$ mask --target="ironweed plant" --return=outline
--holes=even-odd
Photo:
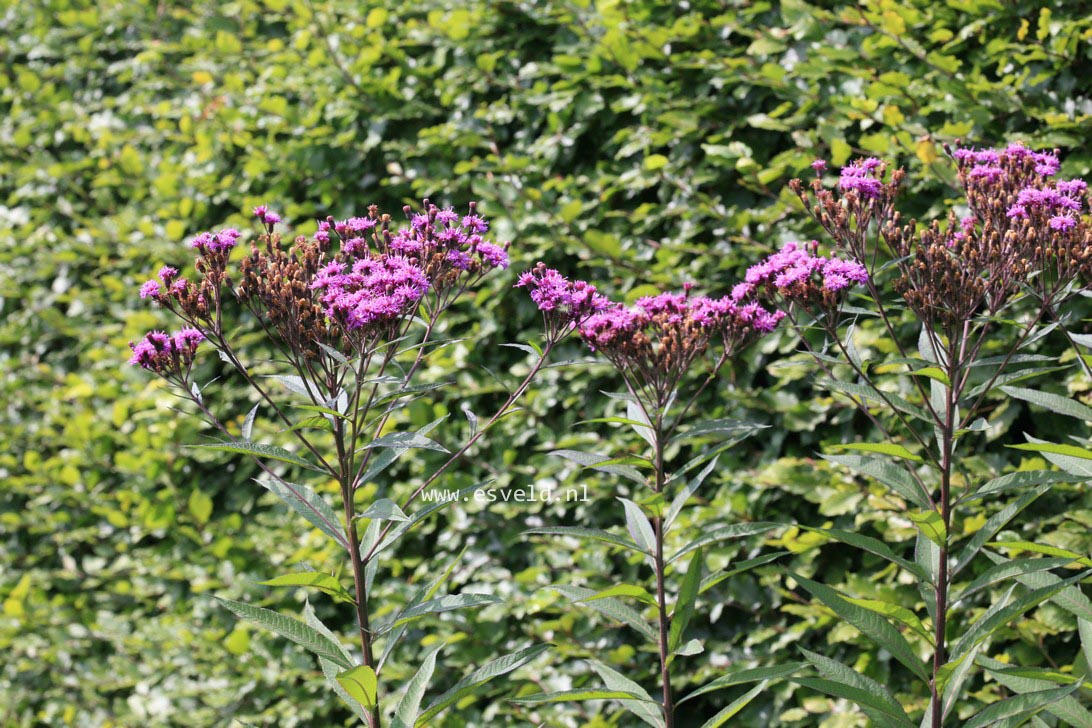
[[[644,443],[644,454],[616,456],[570,451],[556,452],[580,465],[631,479],[636,485],[637,500],[619,497],[628,535],[590,528],[561,526],[534,528],[528,534],[566,537],[597,542],[638,554],[651,571],[648,585],[617,583],[598,590],[574,585],[551,586],[560,595],[634,629],[658,655],[660,699],[654,699],[644,687],[607,664],[592,663],[603,684],[603,689],[576,689],[525,696],[516,702],[532,706],[551,702],[613,699],[645,724],[669,728],[676,725],[676,698],[671,683],[673,659],[702,652],[700,641],[686,639],[699,595],[730,576],[771,561],[763,556],[705,576],[702,551],[720,542],[765,533],[777,527],[774,523],[744,523],[710,528],[673,553],[666,553],[665,538],[682,510],[717,464],[718,454],[758,429],[756,425],[734,420],[693,421],[695,402],[746,345],[774,330],[784,313],[770,311],[744,294],[715,299],[691,294],[691,285],[683,293],[665,293],[639,299],[631,308],[606,300],[584,282],[570,282],[542,264],[519,279],[543,314],[547,332],[572,324],[568,311],[574,307],[589,312],[576,326],[580,340],[615,367],[626,390],[611,397],[625,404],[625,415],[592,420],[630,426]],[[691,696],[751,681],[759,684],[707,721],[706,728],[721,725],[758,695],[779,671],[714,681]],[[684,442],[714,437],[728,440],[699,454],[680,466],[672,467],[669,455],[678,455]],[[576,304],[570,302],[575,291],[594,292]],[[564,321],[555,321],[559,311],[566,312]]]
[[[799,684],[857,703],[876,725],[913,727],[916,712],[923,727],[1021,725],[1044,709],[1069,725],[1092,725],[1092,715],[1072,696],[1090,676],[1010,666],[988,657],[991,637],[1048,600],[1076,617],[1085,656],[1092,658],[1092,604],[1078,586],[1092,574],[1089,558],[1055,547],[999,536],[1015,517],[1052,488],[1092,477],[1092,450],[1087,431],[1075,426],[1071,443],[1047,443],[1033,437],[1006,446],[1038,453],[1059,468],[989,473],[983,453],[1003,434],[1004,397],[1088,422],[1092,420],[1092,407],[1027,384],[1064,368],[1050,357],[1022,353],[1034,340],[1056,333],[1087,347],[1089,339],[1073,332],[1064,304],[1083,293],[1092,272],[1092,233],[1086,212],[1087,185],[1081,180],[1056,180],[1058,156],[1014,144],[1002,150],[952,149],[967,213],[923,225],[902,221],[895,204],[904,173],[876,159],[858,160],[841,170],[835,189],[826,187],[822,159],[809,186],[795,179],[790,186],[828,236],[836,257],[819,256],[817,243],[791,244],[750,270],[741,293],[756,294],[778,304],[821,372],[819,385],[849,400],[885,437],[884,443],[851,443],[827,458],[887,487],[892,501],[918,532],[912,559],[871,536],[819,528],[826,537],[884,558],[920,586],[921,603],[897,604],[858,598],[794,573],[796,584],[880,646],[921,681],[922,693],[899,699],[882,684],[833,659],[804,651],[819,677],[794,677]],[[960,698],[983,670],[1012,694],[977,711]],[[895,355],[856,349],[855,324],[862,317],[877,317]],[[849,281],[862,285],[862,306],[849,306],[839,295]],[[987,517],[986,501],[1006,504]]]
[[[257,481],[339,546],[342,561],[330,570],[283,574],[263,583],[273,586],[312,588],[353,607],[358,650],[349,651],[306,605],[301,620],[230,599],[218,600],[236,615],[290,639],[315,653],[331,687],[366,725],[377,728],[384,722],[404,728],[433,724],[437,715],[487,682],[529,662],[549,646],[533,645],[484,664],[422,707],[440,648],[431,649],[391,710],[382,668],[410,626],[429,615],[501,602],[490,594],[442,593],[455,564],[437,566],[431,582],[421,586],[407,604],[378,606],[370,600],[383,558],[396,550],[397,540],[451,500],[421,506],[419,497],[475,445],[520,399],[558,341],[572,331],[572,317],[548,332],[544,347],[524,347],[537,358],[526,377],[482,426],[469,416],[470,435],[453,452],[430,437],[441,419],[413,432],[398,429],[398,411],[438,386],[417,379],[430,354],[450,342],[441,337],[444,314],[485,276],[508,267],[507,247],[486,240],[488,224],[471,206],[465,217],[426,202],[422,213],[404,209],[409,222],[399,229],[373,205],[365,217],[322,221],[313,238],[298,237],[286,245],[276,228],[281,219],[264,205],[254,209],[262,233],[239,262],[230,260],[243,234],[232,228],[194,238],[196,279],[191,280],[166,266],[139,293],[175,315],[185,325],[175,334],[153,331],[132,345],[131,362],[163,378],[219,432],[219,442],[198,447],[249,456],[264,475]],[[236,432],[214,408],[207,391],[198,384],[194,361],[202,343],[209,344],[259,399]],[[383,472],[411,449],[437,450],[448,457],[399,501]],[[256,323],[278,355],[274,362],[252,361],[253,337],[244,344],[236,325],[245,317]],[[257,441],[254,428],[262,409],[296,446],[292,449]],[[315,490],[289,474],[306,471],[337,483],[341,499],[336,510]],[[362,504],[361,490],[374,482],[381,497]],[[346,588],[338,575],[344,569],[351,573],[352,585]],[[461,496],[485,485],[480,483],[462,491]],[[373,619],[378,607],[389,617]]]

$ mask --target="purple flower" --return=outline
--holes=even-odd
[[[367,231],[376,226],[377,221],[369,217],[352,217],[343,222],[344,230],[358,233]],[[330,223],[326,223],[328,229]]]
[[[977,165],[970,170],[969,177],[976,179],[984,179],[989,182],[995,182],[1004,177],[1005,173],[1003,169],[997,166]]]
[[[825,160],[817,158],[810,165],[811,168],[818,173],[822,172],[827,168],[827,163]]]
[[[141,286],[139,293],[141,299],[156,298],[160,295],[160,285],[159,281],[153,279],[146,282]]]
[[[1069,180],[1060,180],[1055,183],[1055,189],[1060,193],[1067,195],[1079,195],[1084,193],[1087,188],[1087,184],[1083,179],[1077,178]]]
[[[461,223],[463,227],[477,233],[485,233],[488,229],[488,224],[481,216],[470,214],[463,217]]]
[[[482,242],[476,245],[476,249],[484,265],[493,268],[507,269],[509,265],[509,256],[503,247],[487,242]]]
[[[165,284],[169,285],[172,280],[178,275],[178,270],[170,266],[163,266],[158,273],[157,276]]]
[[[267,205],[263,204],[253,208],[253,213],[258,220],[263,223],[270,226],[280,222],[281,220],[280,216],[274,212],[270,211]]]
[[[514,287],[527,288],[532,300],[544,315],[547,323],[547,336],[555,338],[571,330],[593,315],[607,310],[611,304],[607,298],[599,294],[595,286],[583,281],[571,281],[554,269],[550,269],[540,262],[536,267],[522,273]]]
[[[1075,227],[1077,221],[1069,215],[1063,214],[1052,216],[1049,221],[1049,225],[1051,229],[1059,231],[1066,231]]]
[[[449,207],[442,210],[438,210],[435,216],[436,222],[445,225],[450,225],[455,223],[458,219],[458,214],[453,210],[455,209]]]
[[[328,316],[351,331],[369,327],[383,327],[413,310],[428,290],[429,283],[424,271],[402,256],[383,256],[358,259],[347,274],[343,263],[333,262],[321,269],[311,285],[312,289],[322,291],[320,300]]]

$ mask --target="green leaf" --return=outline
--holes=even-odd
[[[766,522],[754,522],[738,524],[716,528],[693,540],[668,559],[667,563],[670,564],[689,553],[705,546],[727,540],[761,534],[782,527],[781,524]]]
[[[363,447],[372,449],[379,448],[395,448],[400,450],[413,449],[423,449],[449,453],[447,448],[422,434],[418,432],[393,432],[378,438]]]
[[[661,708],[640,685],[609,667],[593,660],[589,661],[592,667],[597,673],[608,690],[625,692],[634,694],[638,696],[638,700],[620,700],[621,704],[624,708],[647,724],[658,728],[662,728],[665,723]]]
[[[1002,386],[1001,390],[1010,396],[1030,403],[1056,413],[1076,418],[1088,422],[1092,422],[1092,408],[1073,399],[1046,392],[1016,387]]]
[[[806,659],[827,679],[818,685],[814,684],[808,685],[825,693],[853,701],[871,716],[878,715],[884,719],[874,719],[877,724],[882,725],[913,726],[902,707],[886,687],[872,679],[836,661],[805,649],[801,649]],[[794,682],[802,683],[810,678],[794,678]]]
[[[1050,601],[1079,618],[1088,621],[1092,621],[1092,602],[1079,587],[1067,586],[1050,598]],[[1062,583],[1062,578],[1048,572],[1033,572],[1018,575],[1014,577],[1018,582],[1031,589],[1039,589]],[[996,563],[1003,561],[1002,557],[987,551],[986,556]]]
[[[260,404],[256,404],[248,413],[244,420],[241,429],[241,437],[244,442],[251,442],[253,427]]]
[[[929,681],[929,675],[904,636],[884,618],[872,611],[854,604],[833,589],[790,572],[788,573],[805,589],[838,615],[889,652],[896,659],[925,681]]]
[[[1079,681],[1072,676],[1047,670],[1024,669],[1008,665],[986,657],[980,657],[977,662],[984,667],[997,682],[1014,692],[1022,694],[1051,689],[1060,684],[1067,686]],[[1048,705],[1045,709],[1067,725],[1076,728],[1092,728],[1092,713],[1085,709],[1075,697],[1070,694]]]
[[[632,425],[633,430],[648,443],[651,448],[655,449],[656,444],[654,431],[642,406],[636,402],[632,401],[627,401],[627,418],[639,424]]]
[[[205,449],[249,455],[256,458],[275,460],[292,464],[311,470],[319,472],[325,472],[319,467],[282,448],[272,445],[249,442],[237,442],[199,445],[189,445],[185,447]]]
[[[763,681],[735,700],[703,724],[702,728],[717,728],[733,717],[746,707],[755,697],[765,689],[767,682]]]
[[[621,691],[577,689],[571,689],[530,695],[525,697],[509,699],[509,702],[525,705],[533,705],[562,702],[575,702],[591,700],[625,700],[630,701],[641,700],[640,695],[631,692]]]
[[[1029,558],[1016,560],[1005,560],[990,567],[962,589],[952,603],[954,605],[964,600],[973,594],[992,585],[1020,575],[1054,569],[1074,563],[1072,558]]]
[[[394,501],[384,498],[372,503],[359,517],[369,519],[394,521],[405,522],[410,520]]]
[[[571,537],[602,542],[637,552],[642,553],[639,547],[629,539],[603,530],[579,527],[540,527],[525,531],[524,535],[545,535]]]
[[[930,540],[942,549],[946,547],[947,537],[947,531],[941,515],[936,510],[928,509],[923,511],[909,512],[908,516],[918,529],[920,533]]]
[[[892,406],[896,409],[923,421],[932,422],[932,418],[921,408],[912,404],[897,394],[884,390],[881,395],[878,391],[867,385],[832,380],[825,377],[821,377],[816,380],[817,386],[843,394],[852,400],[871,401],[884,407]]]
[[[924,493],[921,486],[913,479],[904,466],[900,466],[884,460],[852,455],[841,456],[823,455],[824,459],[849,468],[863,475],[873,478],[907,501],[923,509],[931,507],[928,499]]]
[[[345,658],[343,648],[324,635],[299,620],[272,611],[247,604],[219,597],[213,597],[240,618],[267,629],[304,647],[320,657],[326,659],[344,669],[349,669],[354,665]]]
[[[1015,551],[1026,551],[1043,554],[1048,556],[1068,558],[1073,562],[1086,566],[1092,567],[1092,559],[1072,551],[1048,545],[1024,541],[999,541],[986,544],[992,547]]]
[[[1092,620],[1082,619],[1078,618],[1078,630],[1080,637],[1083,652],[1086,665],[1086,677],[1092,678]]]
[[[1046,601],[1066,587],[1076,583],[1087,577],[1092,571],[1087,571],[1070,578],[1031,591],[1007,605],[1007,598],[998,603],[1000,609],[991,609],[968,628],[953,645],[951,651],[952,659],[958,659],[967,653],[969,649],[1033,608]]]
[[[532,660],[550,647],[547,643],[542,645],[534,645],[496,659],[482,666],[459,681],[450,689],[437,698],[417,719],[417,727],[429,726],[432,719],[445,708],[472,694],[475,690],[493,679],[517,669]]]
[[[1070,695],[1079,688],[1079,683],[1071,686],[1026,693],[1015,695],[988,706],[964,723],[962,728],[981,728],[999,723],[1004,720],[1011,721],[1010,725],[1017,725],[1047,708],[1047,706]]]
[[[435,668],[436,660],[441,648],[437,647],[427,655],[418,670],[407,684],[404,692],[395,709],[395,717],[406,726],[414,726],[420,711],[420,705]]]
[[[851,443],[849,444],[838,445],[831,448],[835,451],[851,450],[876,453],[886,455],[897,458],[918,462],[922,461],[922,458],[914,454],[904,447],[900,445],[889,443]]]
[[[1019,471],[1000,476],[985,483],[971,496],[966,500],[974,500],[1015,489],[1023,489],[1028,487],[1049,484],[1080,482],[1083,477],[1069,473],[1041,470],[1033,470],[1031,471]]]
[[[701,485],[709,474],[714,470],[719,459],[719,456],[713,458],[708,464],[699,474],[689,481],[685,487],[679,492],[672,502],[665,517],[663,529],[666,533],[677,517],[686,503],[693,494]]]
[[[872,599],[853,598],[846,596],[846,601],[874,612],[883,616],[894,620],[908,627],[930,644],[934,641],[933,637],[914,613],[905,607],[885,601]]]
[[[213,503],[212,498],[199,489],[194,489],[191,493],[188,500],[188,509],[196,522],[201,526],[207,524],[213,511]]]
[[[699,547],[691,560],[687,571],[682,583],[674,611],[671,616],[668,644],[669,651],[675,652],[680,645],[690,621],[693,615],[703,576],[703,554]]]
[[[390,447],[381,449],[377,454],[377,450],[370,450],[366,457],[370,457],[368,468],[361,476],[359,482],[363,484],[374,481],[377,476],[411,448],[408,447]],[[416,431],[417,435],[424,437],[443,421],[446,415],[437,419]]]
[[[396,615],[392,623],[375,627],[374,632],[378,635],[386,634],[392,627],[403,625],[429,614],[443,613],[465,608],[481,607],[486,605],[503,603],[503,599],[493,595],[486,594],[464,593],[465,594],[447,595],[433,599],[405,608]]]
[[[656,545],[655,535],[649,520],[638,505],[629,499],[618,497],[624,507],[628,533],[640,550],[648,555],[654,554]]]
[[[329,504],[320,496],[307,486],[274,479],[258,479],[256,482],[284,501],[287,505],[314,526],[347,549],[348,543],[340,525],[340,521]]]
[[[890,562],[898,565],[917,577],[923,579],[927,577],[919,565],[897,555],[884,543],[877,539],[859,534],[838,529],[820,528],[814,528],[800,525],[802,529],[823,535],[829,538],[877,555]]]
[[[848,684],[829,679],[796,677],[792,681],[802,686],[834,697],[848,700],[856,704],[872,720],[872,725],[896,728],[915,728],[909,721],[903,722],[895,716],[882,712],[868,702],[872,694]]]
[[[693,698],[701,695],[741,684],[762,681],[768,682],[774,680],[790,677],[805,667],[808,663],[799,662],[780,665],[740,670],[724,674],[702,687],[688,694],[676,703],[679,705]]]
[[[738,574],[770,563],[791,553],[787,551],[779,551],[736,563],[733,567],[714,573],[703,579],[699,593],[702,594],[727,579]]]
[[[1026,493],[989,518],[986,522],[974,535],[971,540],[961,551],[951,572],[952,578],[969,564],[985,543],[994,536],[1013,518],[1040,496],[1050,489],[1050,485],[1041,485]]]
[[[281,575],[269,580],[257,583],[262,585],[278,587],[285,586],[300,586],[314,588],[330,595],[350,601],[354,601],[352,596],[334,576],[320,572],[303,572]]]
[[[642,587],[636,585],[624,584],[620,584],[595,593],[591,596],[585,598],[579,601],[590,604],[591,602],[606,598],[612,598],[627,597],[636,599],[643,603],[654,606],[657,604],[656,599]]]
[[[682,432],[674,435],[669,442],[669,444],[699,437],[705,437],[713,435],[725,436],[737,442],[750,436],[759,430],[768,428],[770,426],[761,424],[732,419],[717,419],[701,422]]]
[[[557,450],[549,454],[559,456],[577,463],[583,467],[621,476],[643,485],[647,485],[647,479],[640,471],[635,468],[623,465],[600,465],[611,461],[609,457],[601,455],[570,450]]]
[[[946,373],[938,367],[930,366],[908,372],[913,376],[924,376],[935,380],[947,386],[951,386],[951,381]]]
[[[337,682],[345,689],[346,693],[369,711],[377,705],[377,695],[378,683],[374,670],[370,666],[360,665],[336,675]]]
[[[618,599],[606,598],[587,603],[587,606],[609,618],[627,625],[631,627],[647,638],[648,642],[658,642],[658,634],[657,629],[644,619],[639,612]],[[584,599],[595,594],[594,590],[585,588],[565,585],[552,585],[546,588],[561,594],[575,603],[582,603]]]

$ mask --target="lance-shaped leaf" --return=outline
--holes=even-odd
[[[268,490],[282,500],[292,509],[321,531],[347,549],[348,543],[342,530],[340,521],[330,505],[319,495],[305,485],[293,483],[272,478],[256,479],[257,483]]]
[[[840,663],[802,648],[804,656],[826,679],[805,678],[797,677],[792,681],[824,693],[854,702],[878,725],[906,728],[913,728],[913,724],[906,715],[904,710],[887,688],[874,680]]]
[[[1016,693],[1026,693],[1052,689],[1060,683],[1065,686],[1069,686],[1081,680],[1065,674],[1040,670],[1023,670],[986,657],[980,657],[977,662],[986,669],[997,682]],[[1076,728],[1092,728],[1092,713],[1085,709],[1073,695],[1063,697],[1047,706],[1046,710],[1057,717],[1067,725]],[[1085,682],[1087,688],[1091,683]]]
[[[874,554],[892,563],[896,564],[921,579],[927,578],[924,571],[919,565],[895,554],[886,544],[879,540],[868,536],[838,529],[822,528],[814,528],[800,525],[802,529],[821,534],[829,538]]]
[[[639,699],[633,700],[623,699],[619,702],[625,709],[647,724],[659,728],[665,725],[663,713],[660,707],[640,685],[609,667],[595,661],[589,661],[592,667],[600,677],[607,690],[624,692],[637,695]]]
[[[368,719],[366,713],[360,704],[352,698],[338,682],[336,678],[342,668],[330,661],[320,657],[319,663],[327,683],[343,702],[357,717],[362,723],[367,723]],[[303,611],[304,623],[339,646],[336,636],[325,627],[315,614],[309,602],[305,602]],[[342,647],[341,651],[345,661],[351,665],[352,660],[348,652]]]
[[[933,421],[922,408],[912,404],[898,395],[884,390],[882,395],[870,386],[856,383],[837,381],[825,377],[821,377],[816,380],[817,386],[845,395],[852,400],[856,399],[865,402],[870,401],[885,407],[890,406],[917,419],[928,422]]]
[[[937,675],[938,689],[942,691],[942,714],[945,719],[950,715],[959,700],[964,684],[972,672],[977,655],[990,641],[984,640],[970,650],[967,655],[957,660],[947,662],[941,668]],[[931,721],[931,704],[927,711],[927,715]]]
[[[498,677],[513,671],[526,664],[548,649],[551,645],[544,644],[531,646],[489,662],[471,673],[459,681],[450,689],[437,698],[417,719],[417,726],[429,726],[432,719],[444,709],[470,695],[481,686]]]
[[[674,652],[679,648],[695,609],[695,605],[700,589],[703,573],[703,563],[702,552],[699,547],[691,561],[682,583],[674,611],[671,616],[668,646],[669,651]]]
[[[618,599],[606,598],[585,603],[590,608],[609,618],[627,625],[639,632],[651,642],[656,642],[658,638],[658,632],[649,622],[644,619],[638,611]],[[556,592],[576,603],[584,603],[583,600],[595,594],[594,590],[585,588],[565,585],[553,585],[545,588]]]
[[[752,522],[720,527],[706,533],[689,543],[668,559],[667,564],[672,563],[687,554],[700,548],[727,540],[761,534],[782,527],[782,524],[767,522]]]
[[[693,494],[699,488],[706,478],[715,468],[719,458],[715,457],[709,463],[699,474],[689,481],[674,499],[665,517],[664,524],[664,533],[669,529],[681,511],[685,504]]]
[[[584,603],[589,604],[595,601],[608,598],[632,598],[647,605],[654,606],[657,604],[656,599],[642,587],[636,585],[626,584],[620,584],[595,593],[581,600]]]
[[[637,469],[629,465],[609,464],[613,458],[602,455],[571,450],[558,450],[549,453],[577,463],[583,467],[621,476],[643,485],[647,485],[647,478]]]
[[[1013,449],[1031,451],[1040,453],[1048,460],[1067,472],[1085,477],[1092,477],[1092,450],[1074,445],[1051,443],[1024,434],[1030,442],[1007,446]]]
[[[396,523],[376,551],[377,554],[394,544],[399,538],[419,523],[438,511],[458,502],[459,503],[476,491],[494,482],[490,479],[473,484],[456,492],[453,498],[440,500],[432,502],[409,515],[409,521]],[[362,554],[367,552],[362,541]],[[371,524],[378,524],[378,521],[372,521]]]
[[[260,404],[255,404],[253,408],[250,410],[245,418],[241,428],[241,437],[244,442],[251,442],[253,427]]]
[[[414,605],[403,610],[396,615],[391,623],[376,627],[374,631],[378,635],[384,634],[393,627],[408,623],[426,615],[443,613],[465,608],[471,608],[494,604],[503,603],[502,599],[493,595],[485,594],[466,593],[462,594],[448,595],[433,599]]]
[[[918,529],[920,533],[941,548],[945,548],[947,541],[947,531],[941,514],[931,508],[921,511],[910,512],[908,516]]]
[[[953,659],[958,659],[980,641],[990,636],[996,631],[1052,597],[1066,587],[1078,582],[1090,575],[1092,571],[1086,571],[1073,577],[1031,591],[1012,602],[995,611],[991,609],[981,618],[975,621],[952,646],[951,654]],[[1005,604],[1004,600],[998,604]]]
[[[321,572],[300,572],[281,575],[269,580],[257,583],[263,585],[279,587],[284,586],[292,586],[313,588],[330,595],[349,601],[354,601],[353,597],[337,579],[331,575]]]
[[[763,681],[735,700],[703,724],[701,728],[717,728],[723,725],[747,706],[760,693],[765,689],[767,682]]]
[[[1030,403],[1056,413],[1086,421],[1092,423],[1092,408],[1068,397],[1061,396],[1054,394],[1031,389],[1007,386],[1002,386],[1001,390],[1010,396]]]
[[[509,702],[524,705],[533,705],[562,702],[576,702],[594,700],[615,700],[638,701],[642,699],[639,694],[626,691],[620,691],[585,689],[570,689],[543,693],[534,694],[519,698],[510,699]]]
[[[900,631],[892,625],[883,617],[873,611],[852,603],[833,589],[790,572],[788,573],[805,589],[838,615],[889,652],[897,660],[903,664],[924,681],[929,681],[929,676],[924,666]]]
[[[851,603],[869,610],[900,623],[908,627],[930,644],[935,640],[913,611],[903,606],[880,600],[847,597],[845,599]]]
[[[1066,549],[1048,545],[1025,541],[998,541],[996,542],[987,542],[989,546],[996,548],[1019,552],[1026,551],[1043,554],[1047,556],[1063,558],[1067,558],[1084,566],[1092,567],[1092,558],[1077,553]]]
[[[702,594],[728,578],[747,571],[770,563],[791,553],[787,551],[779,551],[736,563],[728,569],[711,574],[703,579],[699,593]]]
[[[976,500],[1011,490],[1023,490],[1029,487],[1050,484],[1079,482],[1085,478],[1081,476],[1064,472],[1040,470],[1019,471],[1000,476],[985,483],[971,496],[967,500]]]
[[[769,425],[755,423],[731,419],[716,419],[698,423],[687,430],[673,436],[670,442],[673,443],[693,438],[715,436],[728,438],[738,442],[762,429],[767,429]]]
[[[1041,485],[1026,493],[989,518],[961,551],[951,572],[952,578],[966,567],[985,544],[1019,513],[1050,488],[1050,485]]]
[[[442,445],[418,432],[393,432],[378,438],[365,446],[370,449],[381,448],[392,448],[400,450],[413,449],[422,449],[433,450],[449,454],[449,450]]]
[[[384,448],[377,452],[373,450],[369,454],[368,468],[359,479],[359,484],[373,482],[377,476],[411,448],[407,446],[394,446]],[[446,414],[416,431],[417,435],[424,437],[439,425],[446,418]]]
[[[404,609],[411,608],[435,597],[441,587],[449,578],[465,552],[465,548],[458,554],[427,584],[417,589],[410,601],[405,605]],[[381,670],[394,648],[405,632],[407,627],[405,623],[392,628],[385,642],[383,652],[378,664],[377,670]]]
[[[844,466],[860,474],[873,478],[905,500],[923,509],[931,507],[929,501],[921,487],[903,467],[882,459],[853,455],[822,455],[824,459]]]
[[[1074,563],[1074,559],[1068,558],[1032,558],[1013,560],[1005,560],[990,567],[963,588],[952,602],[953,606],[985,588],[1012,578],[1031,573],[1059,568]]]
[[[655,552],[656,539],[650,521],[637,504],[630,500],[619,497],[618,500],[622,502],[625,510],[627,529],[632,539],[645,554],[651,554]]]
[[[677,706],[691,699],[707,693],[728,688],[736,685],[763,681],[768,682],[793,676],[809,663],[798,662],[773,666],[739,670],[722,675],[704,686],[690,693],[677,702]]]
[[[377,703],[378,682],[374,670],[369,666],[361,665],[340,673],[336,677],[337,681],[351,698],[369,710],[373,709]]]
[[[540,527],[525,531],[524,535],[544,535],[570,537],[596,541],[620,547],[640,553],[642,552],[633,541],[622,536],[601,530],[581,527]]]
[[[849,450],[881,454],[900,459],[908,460],[916,462],[920,462],[923,458],[913,453],[903,446],[892,443],[850,443],[834,446],[832,449],[836,451],[842,451]]]
[[[407,684],[404,692],[395,709],[395,718],[401,721],[404,726],[414,726],[420,712],[420,705],[435,668],[436,661],[440,648],[438,647],[428,654],[415,674]]]
[[[279,447],[267,444],[239,441],[241,442],[191,445],[185,447],[198,448],[249,455],[259,459],[274,460],[293,464],[313,471],[324,472],[321,468],[289,451]]]
[[[394,501],[386,498],[382,498],[372,503],[359,517],[369,519],[393,521],[406,522],[410,520]]]
[[[1050,598],[1051,602],[1076,616],[1081,620],[1092,621],[1092,602],[1078,586],[1067,586]],[[1018,582],[1031,589],[1040,589],[1060,584],[1063,579],[1049,572],[1033,572],[1019,575],[1014,577]],[[987,556],[995,563],[999,563],[1005,559],[998,555],[986,552]],[[1063,558],[1071,558],[1073,554],[1060,549]]]
[[[1015,695],[988,706],[963,724],[963,728],[983,728],[987,726],[995,726],[1003,723],[1007,726],[1017,726],[1045,709],[1051,704],[1071,695],[1080,685],[1076,685],[1031,692]]]
[[[240,602],[219,597],[213,597],[240,618],[267,629],[300,645],[322,658],[326,659],[344,669],[349,669],[353,666],[351,662],[345,659],[345,654],[340,645],[301,621],[272,611]]]
[[[1083,654],[1089,671],[1089,676],[1092,676],[1092,620],[1078,619],[1078,631],[1080,636]]]

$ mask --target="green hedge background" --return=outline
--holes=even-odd
[[[253,482],[249,464],[182,448],[209,433],[193,418],[175,416],[168,391],[124,365],[128,342],[167,318],[139,301],[135,289],[161,263],[186,263],[188,238],[215,225],[248,226],[251,206],[267,201],[304,234],[328,214],[342,219],[374,202],[391,211],[426,198],[460,207],[474,198],[513,247],[514,266],[461,308],[448,333],[471,339],[433,362],[428,377],[460,372],[445,401],[411,407],[406,420],[422,424],[450,409],[446,436],[458,440],[463,403],[484,413],[527,365],[522,353],[499,345],[536,336],[538,314],[513,284],[516,272],[540,259],[628,298],[692,280],[712,292],[724,292],[751,262],[786,240],[815,235],[785,184],[819,155],[837,166],[857,154],[881,155],[911,170],[903,213],[937,216],[957,197],[942,145],[958,139],[988,145],[1016,140],[1063,151],[1063,176],[1088,175],[1092,157],[1092,5],[989,0],[831,2],[443,1],[42,2],[0,7],[0,422],[5,446],[0,452],[0,726],[333,725],[349,721],[308,653],[240,624],[206,597],[212,592],[298,613],[304,596],[254,585],[301,562],[320,566],[334,554]],[[429,634],[448,643],[436,687],[452,683],[472,666],[534,640],[558,643],[549,656],[446,715],[442,725],[629,725],[609,702],[529,712],[501,700],[508,694],[583,685],[593,675],[580,658],[604,654],[647,683],[655,658],[626,645],[630,634],[567,608],[542,586],[559,581],[599,585],[608,568],[637,576],[640,564],[520,533],[542,523],[606,526],[619,522],[618,482],[592,479],[544,453],[562,446],[618,452],[634,445],[623,430],[575,424],[610,408],[599,392],[619,386],[605,366],[586,363],[548,370],[519,414],[445,486],[458,487],[493,468],[501,488],[537,482],[589,483],[591,502],[564,508],[523,504],[451,509],[414,537],[382,572],[377,604],[407,593],[432,563],[469,547],[454,584],[506,597],[508,606],[430,622]],[[712,415],[744,415],[772,425],[771,435],[736,448],[706,489],[688,530],[713,521],[754,518],[840,527],[909,543],[913,533],[868,485],[817,460],[824,444],[875,437],[861,417],[812,389],[787,335],[750,350],[702,409]],[[689,658],[680,693],[711,679],[725,666],[796,660],[795,645],[820,648],[909,696],[906,674],[830,613],[789,591],[773,566],[719,586],[701,606],[706,652]],[[774,545],[794,551],[794,567],[860,594],[915,601],[918,593],[872,560],[792,530]],[[735,725],[864,726],[854,707],[781,683],[755,702]],[[1019,537],[1092,552],[1092,496],[1061,487],[1023,514]],[[1078,652],[1067,614],[1047,605],[1010,630],[994,651],[1022,665],[1070,665]],[[1009,402],[1009,430],[1057,440],[1066,424]],[[728,690],[685,705],[680,724],[695,724],[735,696]],[[239,421],[251,405],[230,377],[221,388],[220,412]],[[1080,397],[1091,384],[1072,366],[1052,387]],[[991,467],[1022,465],[1004,436],[990,450]],[[315,604],[327,624],[349,626],[350,613],[318,598]],[[411,676],[421,655],[406,646],[388,678]],[[396,489],[420,477],[429,463],[406,459]],[[996,700],[997,684],[979,682],[971,699]],[[1042,351],[1074,361],[1061,343],[1046,339]],[[734,545],[710,559],[714,569],[737,555]],[[562,358],[584,358],[572,344]]]

